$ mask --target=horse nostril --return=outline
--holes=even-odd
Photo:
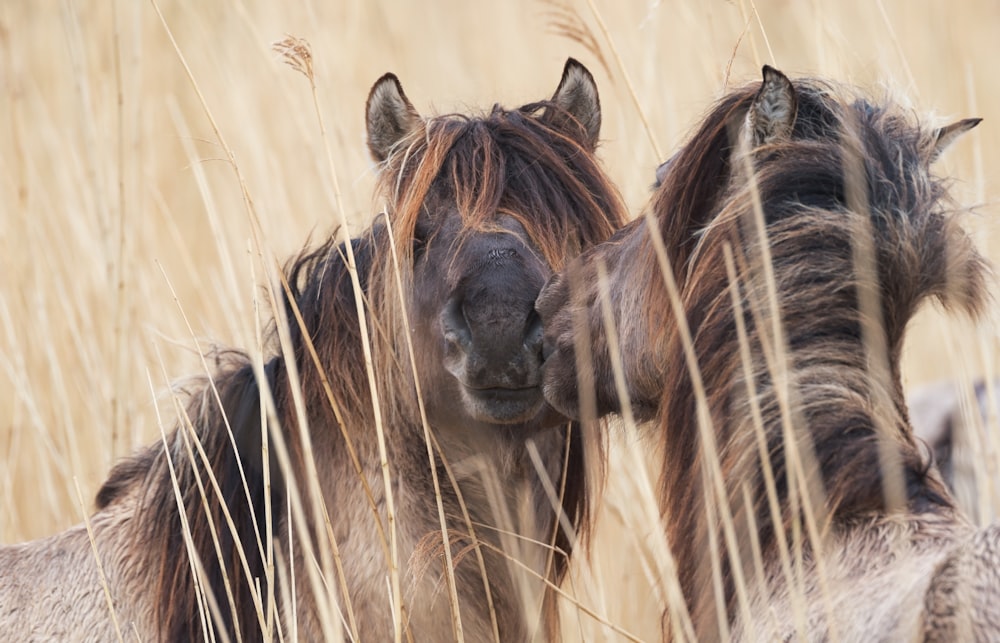
[[[462,299],[458,297],[452,297],[447,302],[441,314],[441,321],[443,333],[446,340],[467,349],[471,344],[471,330],[465,313]]]
[[[532,310],[529,314],[526,322],[525,331],[524,345],[530,354],[537,354],[542,358],[543,340],[544,336],[542,320],[536,311]]]

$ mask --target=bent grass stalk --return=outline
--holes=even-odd
[[[387,216],[383,219],[387,228],[397,292],[399,297],[400,312],[402,319],[407,350],[425,442],[427,448],[429,468],[431,473],[446,565],[445,573],[456,641],[464,641],[464,634],[454,573],[455,566],[448,537],[448,529],[432,443],[430,436],[431,431],[427,418],[411,335],[408,331],[411,327],[408,318],[396,244],[390,218]],[[481,570],[494,638],[499,643],[500,637],[490,586],[486,576],[485,563],[479,554]]]
[[[396,515],[382,414],[382,409],[377,388],[363,292],[360,284],[345,210],[343,206],[337,173],[320,106],[318,89],[313,71],[311,51],[307,42],[301,39],[289,38],[279,44],[284,47],[283,53],[288,64],[305,76],[309,82],[316,116],[332,182],[338,213],[341,219],[341,231],[344,237],[348,270],[355,298],[359,328],[374,417],[385,497],[387,528],[390,549],[389,574],[392,602],[395,611],[394,620],[394,640],[398,643],[402,642],[402,623],[405,610],[400,583],[400,568],[396,524]]]
[[[256,247],[263,251],[259,222],[248,187],[232,150],[228,145],[180,48],[156,1],[151,0],[154,9],[188,78],[211,125],[217,140],[225,151],[230,165],[233,169],[239,185],[247,215],[250,219]],[[307,472],[306,479],[309,484],[314,516],[323,516],[323,500],[308,429],[307,416],[296,369],[289,363],[288,372],[294,404],[299,420],[298,424]],[[332,596],[327,600],[319,600],[325,595],[324,586],[313,572],[313,568],[307,566],[313,590],[320,605],[334,605],[335,601]],[[328,610],[320,608],[319,614],[324,636],[332,639],[340,630],[334,625]],[[332,576],[331,548],[319,547],[323,574],[327,577]],[[278,323],[279,338],[285,350],[291,350],[286,326]],[[394,587],[398,588],[398,577],[397,573]],[[352,275],[356,282],[356,270]],[[303,534],[310,533],[304,529]],[[369,358],[369,374],[371,375]],[[307,537],[303,542],[309,542]]]

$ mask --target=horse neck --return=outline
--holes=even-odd
[[[500,632],[517,639],[524,633],[524,601],[535,597],[518,597],[522,590],[529,587],[541,597],[544,590],[532,574],[547,575],[546,550],[531,543],[552,539],[555,513],[543,495],[524,442],[497,437],[472,443],[448,437],[465,427],[428,427],[436,441],[433,471],[422,427],[387,410],[382,419],[388,467],[384,470],[373,418],[347,418],[347,430],[362,473],[348,457],[345,438],[328,418],[312,418],[311,426],[317,458],[324,498],[345,567],[346,590],[351,594],[359,628],[379,636],[389,625],[390,605],[363,596],[384,596],[392,540],[397,543],[405,609],[415,638],[447,636],[448,596],[428,597],[445,586],[436,571],[443,556],[438,501],[443,509],[456,563],[454,574],[465,627],[478,632],[488,614],[483,597],[483,581],[476,554],[468,549],[474,538],[488,544],[481,550]],[[561,462],[559,431],[550,431],[537,439],[542,462]],[[504,553],[528,567],[531,573],[507,562]],[[558,489],[560,470],[549,471]],[[388,521],[390,491],[393,504],[393,521]],[[300,587],[300,595],[311,595],[310,588]],[[389,476],[388,492],[382,471]]]
[[[756,536],[766,560],[774,560],[781,537],[802,514],[791,509],[789,481],[802,478],[789,473],[798,459],[804,471],[819,471],[819,486],[794,485],[795,494],[809,493],[820,525],[845,525],[857,517],[888,512],[880,453],[888,453],[897,466],[903,494],[901,510],[920,510],[948,504],[947,493],[936,479],[930,477],[910,430],[900,376],[899,361],[905,325],[914,302],[881,301],[883,316],[893,318],[882,327],[883,351],[870,348],[862,328],[848,232],[815,236],[796,243],[794,227],[776,223],[768,227],[773,277],[760,268],[765,258],[753,255],[759,245],[746,213],[742,222],[728,230],[709,230],[696,251],[681,287],[711,425],[707,433],[716,444],[708,450],[702,442],[694,383],[684,359],[684,338],[675,330],[670,343],[668,372],[680,374],[668,390],[659,418],[665,440],[662,491],[668,530],[682,586],[695,618],[712,632],[717,623],[711,580],[710,536],[714,536],[721,554],[727,604],[733,601],[732,571],[719,521],[708,522],[705,495],[719,479],[744,550],[737,553],[746,570],[752,554],[746,543]],[[736,248],[734,265],[738,278],[741,315],[735,307],[723,248]],[[781,524],[772,519],[765,468],[772,472]],[[786,435],[794,437],[797,454],[786,449]],[[739,318],[743,323],[747,342],[741,347]],[[775,303],[781,330],[774,333]],[[744,354],[749,355],[750,373],[744,368]]]
[[[440,494],[453,529],[469,532],[463,516],[467,512],[472,521],[542,540],[548,537],[555,515],[539,482],[542,475],[547,476],[555,488],[559,489],[565,445],[566,428],[541,431],[527,438],[503,427],[436,424],[428,425],[426,434],[423,425],[412,420],[420,415],[390,411],[383,414],[382,430],[385,434],[389,474],[398,488],[406,488],[423,498],[423,502],[403,508],[400,520],[411,519],[417,524],[400,526],[421,533],[438,528],[435,495]],[[359,437],[356,448],[370,484],[382,486],[381,461],[374,424],[368,419],[349,432]],[[478,536],[499,544],[498,533],[490,527]],[[540,460],[548,469],[542,473],[537,472],[530,452],[534,448]],[[433,470],[427,444],[428,434],[433,444]],[[336,458],[343,469],[349,464],[342,458]]]

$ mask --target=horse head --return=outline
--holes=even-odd
[[[413,332],[418,374],[427,380],[422,386],[429,419],[434,426],[498,426],[530,428],[554,425],[560,420],[545,404],[541,389],[542,327],[533,305],[537,294],[550,275],[581,250],[607,238],[624,219],[616,193],[593,162],[602,115],[594,79],[582,65],[570,59],[552,99],[508,111],[496,106],[482,118],[450,115],[424,119],[416,112],[395,75],[384,75],[371,90],[366,110],[370,155],[380,164],[381,194],[388,204],[386,219],[401,257],[407,313]]]

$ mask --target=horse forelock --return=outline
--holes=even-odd
[[[420,218],[442,214],[426,211],[433,205],[461,218],[461,228],[471,233],[496,230],[497,214],[507,214],[517,220],[554,270],[583,248],[603,241],[628,218],[621,197],[597,162],[596,156],[568,132],[555,124],[560,121],[551,115],[560,109],[554,103],[542,102],[509,111],[496,106],[484,116],[446,115],[428,119],[386,162],[380,172],[378,195],[385,200],[397,244],[401,249],[411,246]]]
[[[720,465],[737,522],[746,519],[743,491],[750,491],[752,517],[760,532],[763,551],[775,544],[752,409],[757,403],[779,494],[787,494],[782,404],[765,355],[774,353],[768,289],[774,286],[788,359],[793,424],[810,436],[826,497],[827,519],[887,510],[878,441],[888,439],[900,463],[907,501],[911,506],[950,505],[949,497],[913,440],[899,379],[899,358],[906,325],[922,301],[932,296],[974,314],[983,308],[985,264],[957,222],[947,183],[929,173],[932,132],[892,102],[873,104],[845,90],[812,81],[795,81],[799,108],[791,138],[766,144],[752,153],[753,181],[746,180],[734,135],[759,85],[750,85],[724,97],[672,162],[652,202],[678,283],[716,435]],[[709,527],[702,487],[704,457],[696,429],[699,421],[692,380],[684,356],[685,340],[676,324],[649,326],[668,334],[668,385],[660,415],[665,457],[660,488],[682,584],[689,596],[712,596],[706,546]],[[863,341],[858,291],[870,278],[854,269],[860,235],[871,240],[890,376],[883,381],[874,379]],[[658,268],[651,263],[653,275],[645,285],[651,309],[671,310]],[[735,319],[734,291],[740,305],[753,363],[751,375],[744,372]],[[759,266],[763,258],[754,217],[758,198],[765,222],[774,283]],[[711,598],[695,604],[695,618],[711,630],[717,623]],[[728,252],[738,281],[733,286],[727,272]]]

